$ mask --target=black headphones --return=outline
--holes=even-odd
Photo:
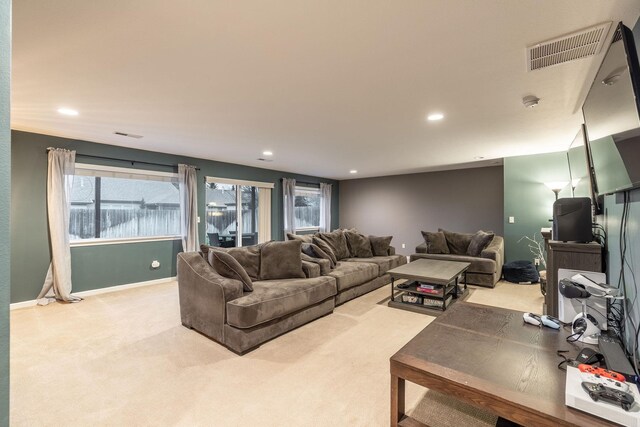
[[[559,283],[559,290],[561,294],[567,298],[586,298],[591,296],[591,293],[586,290],[583,286],[574,282],[569,279],[562,279]]]

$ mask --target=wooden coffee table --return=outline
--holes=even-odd
[[[391,277],[391,298],[387,306],[430,314],[434,314],[434,310],[446,310],[450,303],[459,297],[458,286],[458,278],[465,273],[464,290],[466,290],[466,272],[470,265],[470,262],[463,262],[427,259],[419,259],[402,266],[392,269],[387,272]],[[438,287],[442,294],[425,294],[416,291],[417,282],[427,283]],[[417,296],[420,303],[402,302],[403,294],[395,296],[397,292]],[[395,279],[407,279],[405,284],[396,286]]]
[[[501,417],[526,426],[592,426],[613,425],[607,421],[565,406],[565,389],[566,373],[556,368],[560,360],[556,353],[557,349],[570,350],[566,357],[574,357],[580,349],[565,342],[569,331],[536,327],[523,323],[522,312],[464,302],[454,305],[425,328],[390,359],[391,387],[391,426],[413,426],[424,425],[404,414],[404,389],[406,380],[461,400],[494,413]]]

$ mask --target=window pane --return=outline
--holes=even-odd
[[[320,194],[318,190],[310,189],[297,188],[296,193],[294,209],[295,213],[295,223],[296,229],[303,228],[318,228],[320,224]]]
[[[251,186],[241,186],[242,206],[242,246],[248,246],[258,244],[258,188]]]
[[[206,190],[206,217],[207,239],[210,246],[235,247],[238,226],[236,206],[237,202],[235,185],[215,183],[208,183]]]
[[[72,205],[70,223],[71,240],[95,238],[109,239],[164,236],[175,236],[180,234],[179,190],[177,183],[136,179],[75,176],[71,199]],[[96,209],[99,209],[99,215],[96,219]]]

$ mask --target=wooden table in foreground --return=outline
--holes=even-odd
[[[423,330],[390,359],[391,385],[391,426],[412,426],[425,425],[404,414],[405,381],[409,381],[488,410],[501,417],[526,426],[591,426],[614,425],[604,420],[565,406],[565,372],[556,368],[561,359],[556,354],[557,350],[571,350],[567,357],[574,357],[578,349],[565,341],[568,332],[536,327],[523,324],[521,312],[459,301]]]

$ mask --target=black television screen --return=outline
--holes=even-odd
[[[599,195],[608,194],[640,186],[640,68],[631,30],[620,23],[615,32],[611,43],[585,101],[583,111],[591,160],[595,177],[596,190]]]

